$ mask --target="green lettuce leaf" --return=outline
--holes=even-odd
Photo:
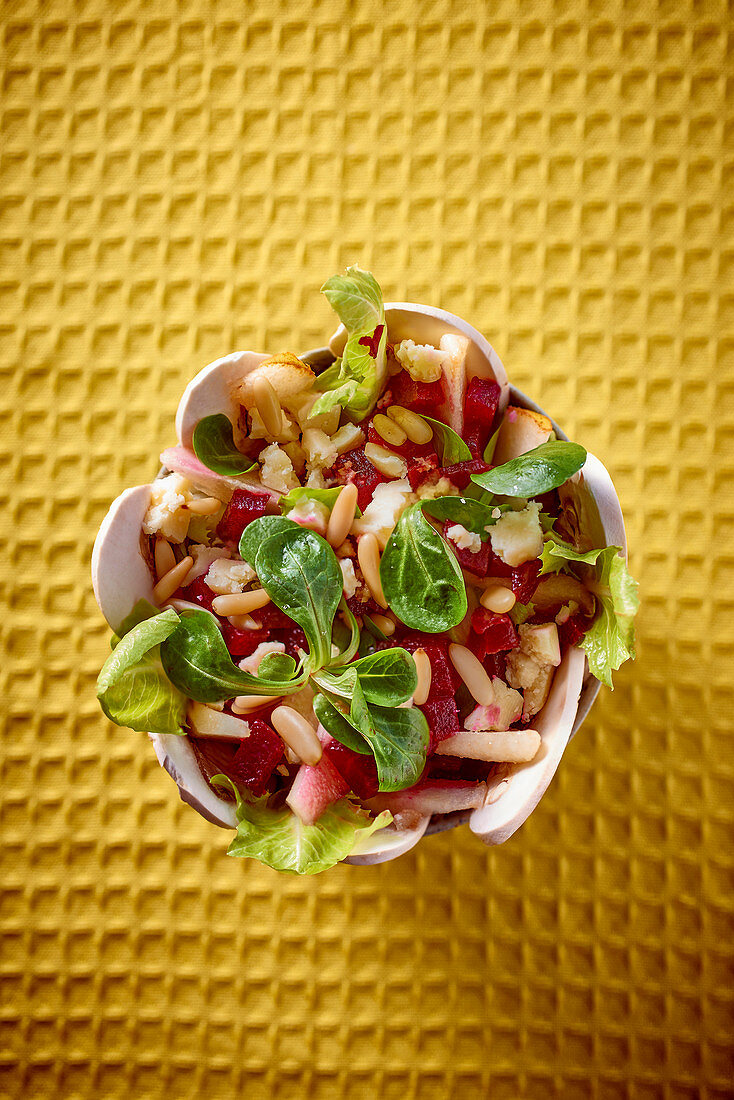
[[[97,683],[97,695],[104,713],[115,723],[137,731],[164,734],[183,734],[187,701],[165,675],[158,656],[160,644],[170,636],[179,624],[179,617],[173,609],[168,609],[133,625],[118,642],[100,672]],[[125,624],[138,612],[142,613],[146,610],[138,604]]]
[[[316,385],[321,392],[311,411],[311,415],[319,415],[339,404],[353,421],[359,421],[371,412],[379,396],[386,371],[387,328],[385,324],[383,300],[379,285],[371,274],[353,266],[342,276],[332,276],[321,289],[339,316],[347,331],[348,337],[342,357],[318,377]]]
[[[345,486],[341,485],[324,489],[302,486],[292,489],[286,494],[281,497],[278,503],[284,515],[292,509],[304,498],[324,505],[332,510],[340,493]],[[356,517],[361,517],[362,513],[357,506],[355,513]]]
[[[639,608],[638,585],[629,572],[619,547],[614,546],[579,552],[565,542],[550,540],[544,544],[541,573],[579,570],[586,585],[596,595],[598,607],[597,616],[581,643],[581,647],[586,651],[591,673],[608,687],[613,688],[612,675],[626,660],[635,658],[635,636],[633,619]]]
[[[314,825],[305,826],[287,805],[276,809],[268,807],[266,798],[252,802],[244,801],[233,783],[225,775],[216,775],[211,782],[232,788],[237,801],[237,832],[228,849],[228,855],[253,858],[276,870],[299,874],[317,874],[334,866],[350,854],[358,842],[390,824],[393,816],[385,810],[373,821],[367,813],[345,799],[330,806]]]

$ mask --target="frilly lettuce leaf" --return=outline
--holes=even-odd
[[[266,798],[251,802],[243,800],[233,782],[220,773],[211,782],[232,788],[237,801],[237,832],[228,849],[228,855],[253,858],[276,870],[299,874],[317,874],[334,866],[350,854],[357,842],[390,824],[393,816],[385,810],[374,820],[364,811],[344,799],[329,807],[314,825],[305,826],[287,805],[276,809],[268,807]]]
[[[100,672],[97,683],[97,694],[104,713],[115,723],[137,731],[164,734],[183,734],[186,709],[186,700],[167,678],[159,662],[158,647],[176,629],[180,618],[172,608],[128,626],[139,614],[146,614],[145,601],[140,601],[120,629],[125,631],[124,636],[119,639]]]
[[[311,415],[319,415],[339,404],[354,421],[361,420],[371,412],[378,398],[386,372],[387,327],[384,322],[384,309],[381,290],[373,275],[354,266],[347,269],[346,275],[334,275],[321,288],[347,330],[348,337],[342,357],[331,367],[320,375],[316,383],[322,394],[311,409]]]
[[[612,675],[626,660],[635,658],[635,636],[633,619],[639,608],[638,584],[629,573],[620,547],[613,546],[582,552],[563,542],[551,539],[544,544],[541,573],[581,570],[585,585],[597,596],[598,615],[580,645],[586,652],[591,673],[608,687],[613,688]]]

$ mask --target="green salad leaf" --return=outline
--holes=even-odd
[[[110,643],[112,650],[118,645],[121,639],[131,630],[140,623],[158,614],[159,609],[144,598],[140,598],[133,607],[131,611],[126,617],[120,625],[116,633],[113,633]]]
[[[292,489],[280,498],[279,503],[283,516],[292,509],[303,499],[312,500],[325,506],[332,510],[339,495],[345,486],[341,485],[323,489],[303,486]],[[355,513],[356,517],[361,517],[362,513],[357,506]]]
[[[333,698],[329,698],[324,692],[315,695],[313,706],[316,716],[321,724],[331,736],[351,750],[364,755],[371,755],[371,750],[369,745],[347,716],[336,704]]]
[[[261,584],[273,602],[302,628],[309,644],[311,668],[321,668],[328,664],[331,658],[332,625],[337,608],[342,598],[343,578],[336,556],[331,546],[319,535],[288,520],[289,528],[272,535],[261,545],[255,556],[254,566]],[[262,521],[256,520],[247,527],[246,531]]]
[[[254,676],[239,669],[233,662],[214,618],[207,611],[182,611],[178,625],[161,645],[161,661],[170,681],[187,697],[203,703],[219,702],[241,694],[276,696],[292,694],[299,690],[307,680],[309,674],[305,669],[295,678],[284,680]]]
[[[297,664],[294,658],[288,654],[283,652],[266,653],[259,665],[257,673],[259,679],[287,681],[292,678],[296,671]]]
[[[472,475],[471,481],[492,493],[505,496],[529,498],[546,492],[563,484],[581,468],[586,460],[586,450],[578,444],[554,440],[544,444],[486,472]]]
[[[158,648],[178,627],[179,617],[173,609],[167,609],[132,626],[118,642],[100,672],[97,682],[97,695],[104,713],[115,723],[137,731],[164,734],[183,734],[187,701],[164,675],[158,657]],[[141,600],[127,622],[138,612],[144,611]]]
[[[635,658],[634,618],[639,608],[638,584],[629,573],[620,547],[613,546],[582,552],[559,540],[549,540],[544,544],[541,573],[567,571],[572,573],[579,571],[585,584],[596,595],[598,607],[597,616],[581,642],[581,647],[586,651],[591,673],[608,687],[613,688],[612,675],[626,660]]]
[[[423,419],[427,421],[432,427],[434,440],[437,445],[436,449],[442,466],[450,465],[464,461],[469,461],[472,457],[471,451],[465,441],[451,428],[447,424],[421,413]]]
[[[293,530],[297,525],[291,520],[283,516],[265,515],[250,522],[244,529],[239,542],[239,555],[254,568],[257,552],[271,539],[283,532]]]
[[[387,367],[386,351],[387,339],[382,293],[378,283],[370,273],[354,266],[348,268],[345,275],[335,275],[324,284],[322,290],[345,326],[348,336],[342,357],[318,377],[316,385],[321,392],[311,411],[311,415],[319,415],[339,404],[353,421],[359,421],[371,412],[379,396]]]
[[[501,428],[501,425],[495,431],[490,438],[484,450],[482,457],[484,462],[491,463],[495,452]]]
[[[451,629],[462,620],[468,608],[465,583],[457,559],[442,537],[422,514],[423,502],[418,502],[404,510],[389,539],[381,560],[380,573],[384,593],[390,607],[400,620],[412,629],[435,633]]]
[[[468,531],[479,534],[484,542],[491,537],[486,529],[494,525],[498,519],[492,514],[498,506],[491,506],[467,496],[445,496],[422,502],[423,511],[435,519],[443,521],[449,521],[464,526]],[[508,509],[508,505],[503,505],[499,507],[500,513]]]
[[[237,832],[228,849],[228,855],[253,858],[276,870],[300,874],[317,874],[334,866],[350,854],[358,842],[390,824],[393,815],[384,810],[373,821],[368,813],[345,798],[327,808],[314,825],[305,826],[287,805],[277,808],[269,807],[265,798],[252,802],[243,800],[234,784],[225,775],[216,775],[211,782],[233,789],[237,802]]]
[[[202,418],[196,425],[193,432],[192,446],[197,458],[209,469],[218,474],[229,476],[235,476],[248,471],[257,465],[256,461],[241,453],[234,444],[233,426],[225,414],[214,414]]]
[[[535,614],[535,606],[532,602],[525,604],[516,602],[511,609],[509,613],[511,619],[515,626],[522,625]]]
[[[415,784],[424,770],[429,740],[429,729],[426,718],[418,708],[397,708],[374,705],[368,706],[361,684],[358,679],[352,698],[350,709],[350,720],[359,731],[372,750],[377,768],[380,791],[402,790]]]
[[[360,632],[359,625],[355,616],[347,604],[346,600],[343,595],[338,606],[344,622],[337,617],[334,622],[334,626],[332,634],[332,641],[340,651],[338,655],[332,657],[329,663],[330,668],[338,667],[348,664],[357,653],[360,641]]]
[[[336,672],[321,670],[312,674],[312,678],[321,689],[343,698],[351,698],[358,679],[368,702],[396,708],[411,697],[417,685],[417,677],[414,659],[410,653],[399,646],[370,654],[355,661]]]

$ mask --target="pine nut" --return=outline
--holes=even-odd
[[[176,561],[174,552],[169,542],[165,538],[160,538],[155,541],[154,554],[156,579],[159,580],[176,565]]]
[[[467,647],[452,643],[449,647],[449,658],[472,696],[480,705],[489,706],[495,701],[495,694],[491,679],[476,656]]]
[[[163,575],[153,589],[154,600],[159,605],[166,601],[179,587],[188,574],[193,565],[193,560],[192,556],[186,556],[172,568]]]
[[[276,439],[281,433],[283,420],[282,410],[276,393],[272,385],[266,377],[260,375],[253,380],[253,392],[256,407],[265,428],[269,435]]]
[[[232,594],[219,595],[212,600],[212,607],[216,614],[227,617],[234,616],[247,615],[254,610],[264,607],[271,601],[265,589],[259,588],[247,592]]]
[[[373,425],[378,434],[389,444],[396,446],[400,446],[406,442],[407,434],[401,426],[383,414],[378,412],[373,419]]]
[[[282,705],[275,708],[271,715],[271,723],[288,747],[306,764],[314,766],[320,761],[322,754],[322,746],[315,731],[306,718],[291,707]]]
[[[373,614],[371,618],[376,627],[387,637],[391,636],[395,633],[396,625],[392,619],[386,616],[379,614]]]
[[[407,475],[407,464],[402,457],[374,443],[367,443],[364,448],[366,457],[379,472],[388,478],[401,478]]]
[[[206,516],[215,514],[222,506],[222,502],[212,496],[190,501],[182,507],[185,508],[193,514]]]
[[[432,675],[432,670],[430,660],[424,649],[420,648],[414,651],[413,655],[416,667],[417,677],[417,685],[413,695],[413,703],[418,706],[425,704],[428,698],[430,691]]]
[[[509,612],[516,603],[516,598],[514,592],[510,589],[502,585],[488,585],[480,597],[480,602],[483,607],[496,614],[501,614]]]
[[[255,695],[243,695],[235,698],[232,703],[232,712],[241,714],[247,713],[272,703],[273,698],[269,696]]]
[[[360,567],[372,597],[382,609],[387,609],[388,605],[385,598],[379,573],[380,557],[379,543],[377,537],[374,533],[367,533],[359,538],[357,548],[358,559]]]
[[[426,420],[418,414],[401,406],[393,405],[387,409],[387,415],[401,427],[410,441],[419,445],[427,444],[433,437],[433,430]]]
[[[340,546],[345,540],[354,520],[357,505],[358,491],[356,484],[349,483],[340,491],[331,513],[326,532],[327,541],[334,547]]]
[[[259,630],[263,628],[263,624],[259,622],[249,615],[236,615],[232,616],[227,616],[229,623],[238,630]]]

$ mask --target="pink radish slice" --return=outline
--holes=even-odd
[[[315,823],[327,807],[345,795],[350,788],[327,758],[323,756],[316,766],[301,765],[286,800],[291,809],[305,825],[311,825]]]
[[[438,780],[426,780],[414,787],[403,791],[380,794],[364,803],[373,811],[387,809],[394,813],[408,810],[427,815],[450,813],[460,810],[480,807],[484,803],[487,788],[485,783]]]

